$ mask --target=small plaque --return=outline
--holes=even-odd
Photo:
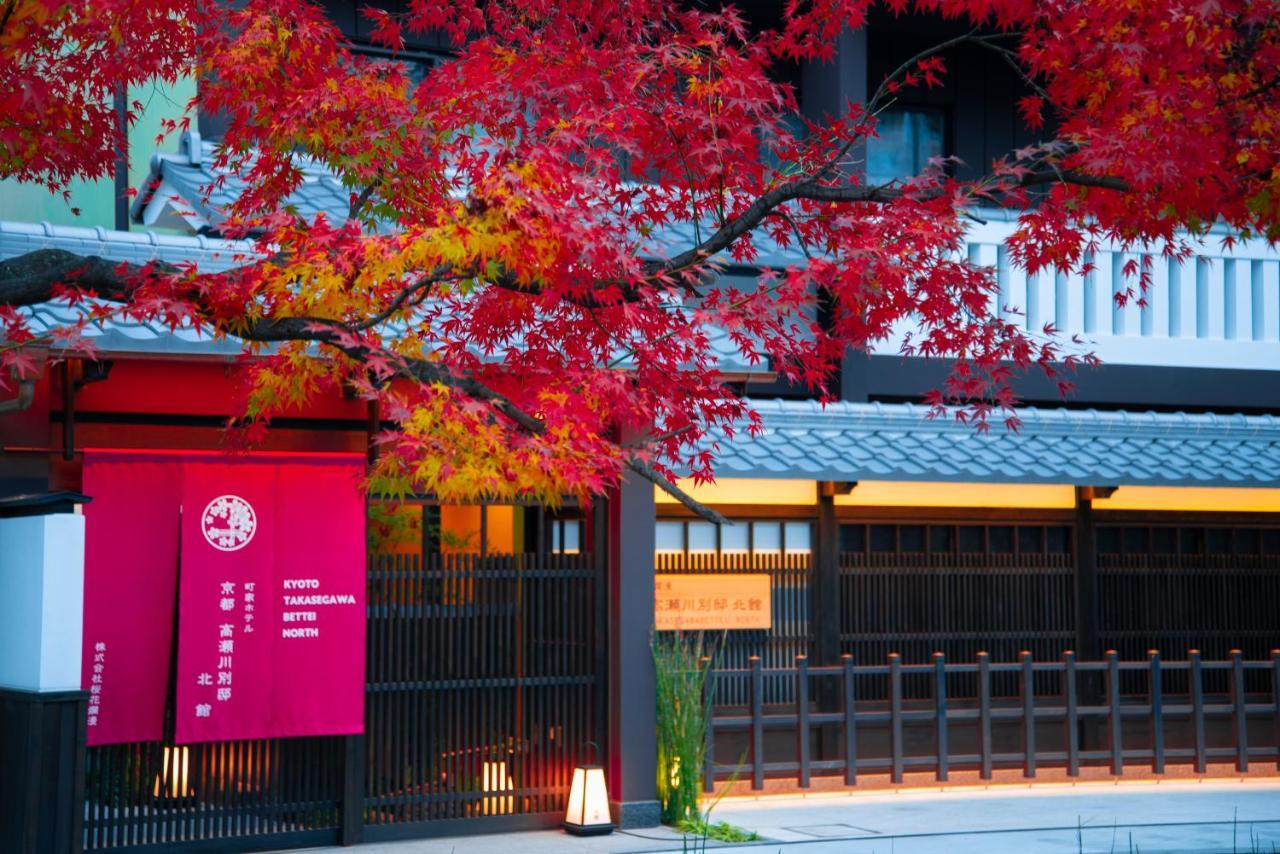
[[[655,628],[660,631],[695,631],[707,629],[767,629],[771,627],[771,591],[769,574],[720,573],[716,574],[660,574],[655,577]]]

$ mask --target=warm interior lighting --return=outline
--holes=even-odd
[[[506,761],[484,761],[482,765],[482,789],[486,794],[497,792],[510,792],[514,790],[514,784],[512,779],[508,774]],[[514,797],[510,795],[504,796],[486,796],[483,800],[483,815],[500,815],[514,812]]]
[[[563,828],[574,835],[593,835],[610,833],[614,827],[611,818],[603,767],[594,765],[580,765],[575,768]]]
[[[482,509],[480,505],[440,505],[439,510],[439,531],[441,552],[447,554],[480,554],[481,522]]]
[[[1156,510],[1179,511],[1257,512],[1280,512],[1280,489],[1221,487],[1139,486],[1120,486],[1110,497],[1094,499],[1091,506],[1098,510]]]
[[[692,479],[680,479],[677,485],[703,504],[802,505],[812,506],[816,501],[816,484],[811,480],[732,478],[722,478],[711,484],[695,485]],[[655,486],[655,504],[677,504],[680,502]]]
[[[835,506],[888,507],[995,507],[1049,509],[1071,509],[1075,507],[1075,488],[1070,485],[1046,484],[1002,484],[921,482],[859,481],[848,495],[834,495]]]
[[[184,746],[172,747],[163,747],[161,768],[154,781],[153,796],[157,798],[187,798],[194,794],[188,785],[189,773],[189,748]]]

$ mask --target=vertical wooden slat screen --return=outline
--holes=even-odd
[[[747,553],[659,554],[654,557],[656,574],[745,573],[762,573],[770,575],[772,628],[765,630],[738,630],[725,633],[706,631],[706,638],[716,642],[716,666],[744,672],[748,670],[750,656],[759,656],[765,670],[790,666],[797,655],[810,655],[812,642],[810,616],[811,554]],[[730,676],[716,684],[716,703],[745,706],[750,702],[750,681],[744,677]],[[770,675],[764,678],[764,703],[794,703],[795,682]]]
[[[937,650],[952,660],[971,660],[981,650],[999,659],[1012,660],[1027,649],[1038,659],[1051,660],[1074,643],[1075,621],[1073,600],[1074,566],[1065,526],[1036,524],[1008,525],[879,524],[845,523],[845,543],[859,543],[862,550],[841,552],[841,647],[860,661],[879,661],[896,651],[907,664],[927,663]],[[992,688],[997,696],[1017,696],[1018,679],[997,673]],[[905,686],[908,700],[929,700],[930,686],[922,679]],[[974,677],[959,675],[954,693],[958,696],[976,696]],[[871,684],[867,698],[884,698],[883,690]],[[1006,542],[997,544],[991,530],[999,532]],[[919,542],[907,542],[907,532],[915,532]]]
[[[590,554],[471,555],[430,553],[420,558],[376,558],[370,577],[366,823],[365,839],[388,838],[403,832],[377,829],[410,823],[520,815],[557,814],[563,811],[573,764],[585,758],[588,743],[599,739],[594,731],[596,693],[594,559]]]
[[[158,741],[97,746],[86,750],[85,850],[154,846],[165,850],[180,849],[183,842],[270,838],[282,845],[319,844],[336,840],[342,791],[343,738],[303,738],[201,743],[175,748]]]
[[[596,701],[594,587],[596,580],[594,557],[589,554],[429,554],[424,561],[381,558],[370,576],[370,599],[381,607],[370,609],[369,728],[366,735],[370,777],[365,798],[366,840],[381,837],[374,828],[419,822],[563,812],[573,764],[583,758],[594,733]]]
[[[1117,650],[1122,658],[1135,659],[1156,648],[1178,661],[1188,648],[1198,648],[1206,658],[1226,658],[1232,648],[1239,648],[1245,658],[1262,658],[1280,642],[1280,611],[1274,605],[1280,601],[1280,528],[1258,525],[1203,525],[1174,520],[1159,524],[1099,524],[1097,529],[1100,648]],[[1230,677],[1226,671],[1204,672],[1206,691],[1228,691]],[[1245,684],[1250,692],[1269,689],[1264,673],[1250,671]],[[1121,680],[1125,693],[1140,690],[1137,674],[1124,673]],[[1184,672],[1169,673],[1170,689],[1186,691]]]
[[[342,736],[205,743],[175,750],[157,742],[90,747],[86,760],[85,849],[92,850],[132,848],[181,851],[184,843],[289,847],[338,843],[345,821],[360,820],[363,840],[431,834],[430,822],[471,818],[476,829],[509,816],[532,816],[549,825],[563,814],[573,764],[586,758],[587,743],[599,740],[595,722],[598,701],[596,594],[598,568],[592,554],[467,555],[434,553],[370,557],[367,594],[366,728],[362,768],[348,762],[354,746]],[[187,757],[185,786],[176,772],[179,755]],[[344,794],[364,790],[358,804],[344,803]],[[362,785],[354,785],[347,773],[363,774]]]

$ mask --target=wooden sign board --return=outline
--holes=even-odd
[[[655,577],[655,629],[661,631],[694,631],[706,629],[767,629],[771,627],[770,576],[764,573],[734,574],[660,574]]]

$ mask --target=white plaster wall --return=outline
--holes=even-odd
[[[76,514],[53,514],[49,515],[0,519],[0,686],[30,691],[80,690],[83,613],[84,516]]]

